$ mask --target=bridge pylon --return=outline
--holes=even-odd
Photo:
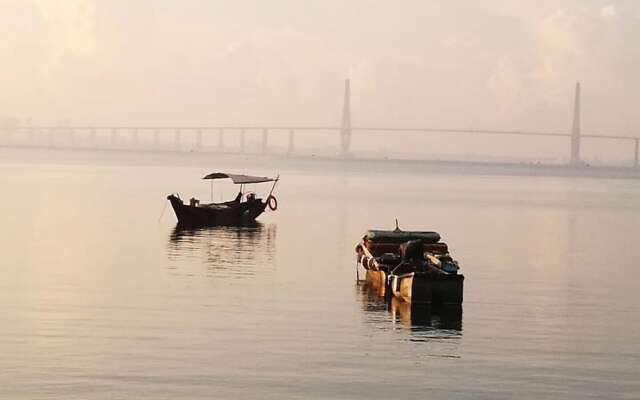
[[[351,126],[350,85],[350,80],[346,78],[344,89],[344,97],[343,106],[341,127],[340,131],[341,143],[341,155],[344,156],[348,155],[350,151],[351,133]]]
[[[580,153],[581,120],[580,104],[581,90],[580,84],[578,81],[575,88],[574,106],[573,113],[573,120],[571,136],[571,142],[570,165],[577,165],[581,164]]]

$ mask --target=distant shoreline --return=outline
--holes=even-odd
[[[219,163],[226,164],[240,161],[246,163],[246,167],[255,167],[280,170],[293,167],[305,169],[328,168],[346,172],[403,173],[417,174],[421,173],[463,175],[562,177],[615,179],[640,179],[640,168],[612,166],[574,166],[533,163],[501,162],[495,161],[461,161],[360,157],[340,157],[301,155],[284,155],[226,152],[206,152],[162,150],[115,149],[93,149],[69,147],[0,146],[0,157],[3,162],[34,163],[52,163],[75,164],[85,162],[89,163],[108,164],[118,163],[126,165],[151,166],[158,165],[168,166],[211,167]],[[40,155],[35,157],[20,157],[25,154]]]

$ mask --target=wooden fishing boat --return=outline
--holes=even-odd
[[[279,177],[272,178],[215,172],[207,175],[202,179],[211,180],[212,188],[212,200],[213,198],[213,180],[220,179],[231,179],[234,184],[240,185],[239,193],[234,200],[218,203],[201,203],[197,198],[190,198],[189,204],[185,204],[178,194],[172,194],[166,197],[170,202],[178,220],[178,225],[188,227],[226,225],[235,226],[251,224],[269,207],[274,212],[277,208],[278,204],[273,192]],[[266,182],[274,182],[265,201],[257,197],[255,193],[243,191],[245,185]]]
[[[441,237],[437,232],[403,231],[396,227],[394,231],[374,230],[368,231],[356,248],[357,262],[366,269],[366,283],[378,289],[387,298],[395,297],[411,303],[442,304],[463,304],[463,286],[464,276],[458,273],[459,263],[451,258],[447,244],[440,241]]]

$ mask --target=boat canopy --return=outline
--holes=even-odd
[[[206,175],[203,179],[224,179],[228,178],[232,180],[234,184],[248,184],[268,182],[273,182],[278,180],[278,178],[261,177],[257,176],[253,176],[238,174],[233,174],[217,172]]]
[[[438,243],[441,238],[437,232],[425,231],[403,231],[398,229],[393,231],[383,230],[370,230],[366,232],[364,239],[374,242],[402,243],[413,240],[421,240],[426,244],[431,244]]]

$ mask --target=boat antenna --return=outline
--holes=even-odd
[[[402,230],[399,227],[398,223],[398,219],[396,217],[395,222],[396,226],[394,232],[399,232]]]

